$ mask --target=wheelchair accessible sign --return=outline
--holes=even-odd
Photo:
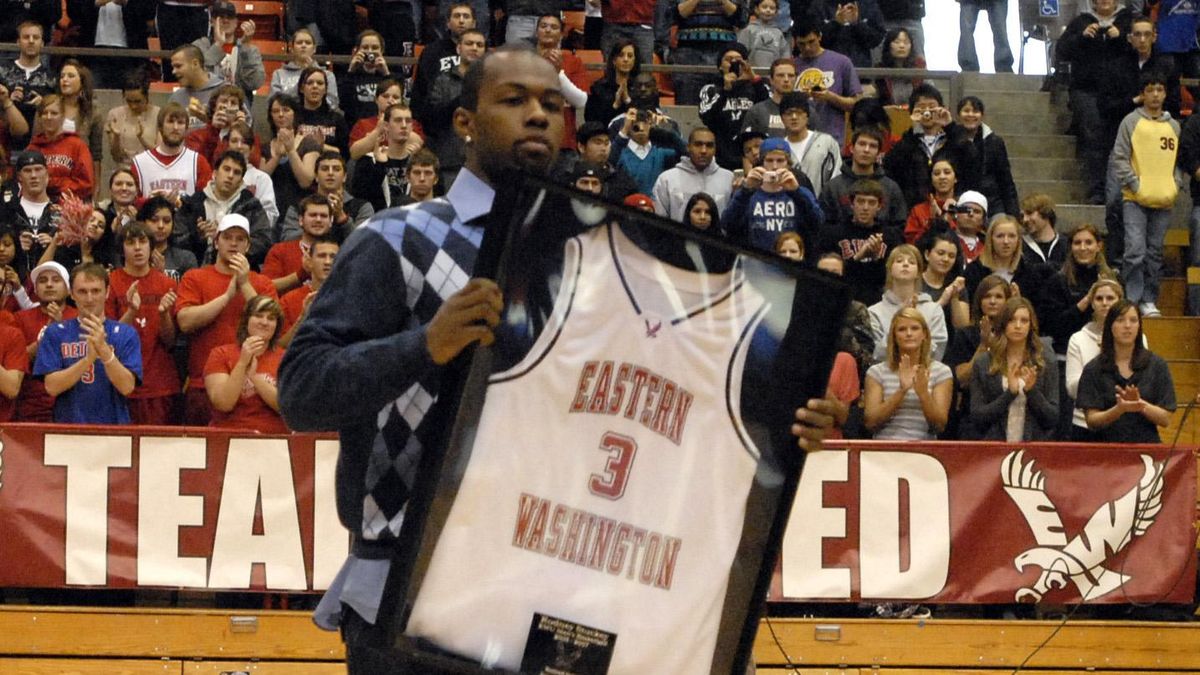
[[[1059,17],[1060,11],[1059,0],[1039,0],[1039,14],[1043,17]]]

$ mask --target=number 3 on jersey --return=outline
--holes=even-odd
[[[589,481],[589,491],[598,496],[612,500],[617,500],[623,496],[637,448],[637,443],[633,438],[613,432],[605,432],[600,441],[599,448],[610,454],[604,472],[592,474]]]

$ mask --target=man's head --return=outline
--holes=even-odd
[[[243,109],[246,102],[246,96],[244,91],[241,87],[232,85],[223,85],[210,99],[208,105],[209,120],[218,125],[218,113],[222,121],[220,125],[225,126]]]
[[[758,166],[761,160],[761,147],[766,139],[766,135],[760,132],[747,130],[741,133],[738,138],[742,151],[743,163],[752,166]]]
[[[66,298],[70,288],[70,282],[68,273],[65,267],[60,263],[49,261],[38,265],[33,269],[30,275],[34,282],[35,294],[40,302],[45,303],[55,302],[62,303]]]
[[[326,196],[314,194],[305,197],[298,205],[298,211],[300,215],[300,226],[305,239],[314,239],[329,233],[332,225],[332,207]]]
[[[579,162],[572,174],[573,179],[572,184],[577,189],[597,195],[601,195],[604,187],[603,178],[603,173],[598,166],[584,162]]]
[[[845,262],[841,255],[835,252],[829,252],[824,254],[818,259],[817,266],[818,269],[835,275],[840,277],[844,275]]]
[[[135,221],[129,224],[122,230],[121,239],[126,267],[141,270],[147,269],[150,263],[150,252],[153,246],[153,238],[148,228],[143,224]]]
[[[643,72],[635,76],[630,87],[630,96],[633,107],[640,109],[655,110],[659,105],[659,89],[654,74],[647,72]]]
[[[557,155],[564,128],[563,112],[564,102],[555,67],[533,51],[503,48],[486,55],[465,73],[460,103],[452,118],[455,130],[466,142],[466,167],[485,180],[494,183],[511,170],[525,170],[546,174]]]
[[[797,73],[795,64],[793,60],[789,58],[781,58],[776,60],[771,64],[770,71],[770,79],[772,92],[779,95],[786,94],[792,92],[795,86]]]
[[[694,167],[701,170],[706,168],[712,163],[716,149],[716,136],[710,129],[703,127],[698,127],[689,134],[687,148],[689,157]]]
[[[787,133],[789,137],[802,135],[808,129],[810,97],[802,92],[791,92],[783,95],[779,105],[781,118]]]
[[[563,22],[562,17],[558,14],[545,14],[538,18],[536,26],[536,40],[539,47],[547,49],[551,49],[559,47],[561,42],[563,31]]]
[[[793,24],[793,31],[795,50],[802,58],[811,59],[818,57],[824,51],[821,44],[821,26],[814,20],[806,16]]]
[[[877,164],[883,140],[882,134],[875,128],[868,127],[855,130],[852,136],[851,157],[854,169],[863,172],[873,170]]]
[[[148,198],[138,211],[137,220],[145,225],[153,240],[156,245],[166,244],[173,231],[174,206],[167,198],[161,195],[155,195]]]
[[[608,133],[607,127],[602,122],[590,121],[580,126],[576,135],[581,160],[596,165],[603,165],[607,163],[611,147],[611,138]]]
[[[411,110],[407,104],[397,103],[388,107],[383,115],[386,125],[385,129],[389,146],[396,144],[397,148],[402,147],[410,138],[413,118]]]
[[[187,44],[177,48],[171,53],[170,60],[173,74],[182,87],[197,89],[207,83],[208,78],[203,66],[204,60],[203,54],[199,48],[191,44]]]
[[[944,100],[940,91],[932,85],[927,83],[923,83],[914,88],[909,98],[909,108],[913,113],[922,115],[921,127],[931,128],[935,125],[937,118],[935,111],[939,108],[944,107]]]
[[[215,193],[222,199],[229,199],[241,191],[247,164],[246,158],[239,152],[232,150],[226,150],[217,159],[212,178]]]
[[[447,19],[447,27],[452,38],[456,40],[461,36],[463,32],[476,27],[476,19],[473,7],[469,2],[455,2],[450,7]]]
[[[1132,21],[1130,30],[1126,37],[1129,43],[1143,60],[1150,56],[1157,37],[1154,22],[1150,18],[1143,16],[1137,16]]]
[[[176,150],[183,144],[188,126],[188,112],[183,106],[175,102],[169,102],[160,109],[157,122],[162,146],[169,150]]]
[[[47,193],[48,181],[48,173],[46,159],[40,151],[34,150],[28,150],[17,155],[15,162],[16,174],[22,197],[36,202],[44,199]]]
[[[44,30],[43,25],[35,21],[27,20],[20,23],[17,28],[18,41],[21,57],[29,61],[40,58],[44,45]]]
[[[108,288],[108,272],[102,264],[94,263],[83,263],[75,267],[72,273],[71,295],[80,314],[99,318],[103,318],[105,314],[105,304]]]
[[[209,12],[211,22],[214,32],[219,29],[225,37],[226,41],[231,41],[236,39],[237,20],[237,11],[233,3],[226,0],[217,0],[211,4]]]
[[[337,150],[327,150],[321,152],[318,156],[316,167],[317,193],[327,195],[334,194],[341,195],[344,189],[346,178],[345,160]]]
[[[313,286],[319,288],[328,277],[340,249],[340,245],[336,238],[327,234],[315,239],[305,255],[307,267],[313,281]]]
[[[1162,111],[1166,98],[1166,80],[1163,74],[1157,71],[1149,71],[1141,75],[1139,79],[1139,87],[1142,97],[1142,104],[1150,114],[1156,115]]]
[[[222,217],[218,224],[215,246],[218,263],[227,265],[235,254],[245,255],[250,245],[250,227],[248,219],[241,214],[231,213]]]
[[[985,228],[987,220],[988,201],[984,195],[977,191],[972,190],[964,192],[958,199],[957,203],[960,209],[955,220],[959,231],[964,234],[973,235],[981,231]]]
[[[773,138],[765,140],[760,149],[761,165],[767,172],[777,172],[791,167],[792,163],[791,147],[785,139],[777,138]],[[777,181],[764,181],[764,187],[778,187],[774,185],[767,185],[777,183]]]
[[[741,79],[749,80],[754,77],[752,69],[748,62],[749,56],[749,52],[745,45],[735,42],[726,47],[722,53],[719,66],[722,73],[732,72],[736,69],[738,74]]]
[[[416,201],[422,201],[432,198],[435,187],[439,180],[440,163],[438,157],[429,148],[422,148],[410,157],[406,171],[409,187],[409,196]]]
[[[481,59],[486,51],[486,37],[481,31],[474,29],[469,29],[462,34],[459,39],[457,50],[460,60],[460,67],[465,71],[472,64]]]
[[[1038,193],[1027,196],[1021,200],[1020,206],[1022,211],[1021,222],[1023,230],[1028,234],[1036,238],[1052,234],[1057,220],[1054,201],[1048,194]]]
[[[853,221],[856,225],[871,226],[875,225],[877,215],[882,207],[884,195],[884,191],[881,183],[873,179],[861,179],[856,181],[851,185],[850,192]]]

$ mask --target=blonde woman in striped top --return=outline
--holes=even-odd
[[[866,374],[865,423],[876,439],[915,440],[931,440],[946,426],[953,389],[952,373],[948,366],[932,359],[932,341],[927,322],[921,312],[911,307],[903,307],[893,317],[887,337],[886,361],[872,366]]]

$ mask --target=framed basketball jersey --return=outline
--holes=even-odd
[[[789,261],[732,244],[717,233],[706,233],[531,178],[499,190],[476,276],[494,271],[506,303],[494,344],[463,359],[459,380],[447,383],[433,413],[445,420],[444,452],[427,452],[404,524],[381,613],[400,653],[422,664],[421,672],[466,672],[739,674],[744,672],[803,458],[791,431],[795,409],[824,394],[848,293],[842,283]]]

